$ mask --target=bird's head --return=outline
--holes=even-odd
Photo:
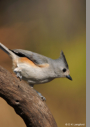
[[[59,59],[55,60],[57,61],[57,67],[58,65],[57,70],[58,77],[65,77],[69,79],[70,80],[72,80],[72,78],[71,78],[69,69],[68,64],[67,62],[64,54],[63,51],[61,51]]]

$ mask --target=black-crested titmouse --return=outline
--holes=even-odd
[[[56,78],[65,77],[71,80],[72,80],[72,79],[69,74],[70,74],[70,73],[66,59],[64,54],[62,50],[61,53],[61,58],[60,56],[57,60],[56,58],[55,60],[39,54],[37,53],[33,53],[35,52],[20,49],[16,49],[12,50],[9,49],[1,43],[0,44],[0,48],[8,54],[12,59],[13,67],[13,71],[16,73],[17,77],[26,81],[33,87],[36,84],[40,84],[48,82]],[[46,99],[38,92],[37,92],[41,97],[44,101]]]

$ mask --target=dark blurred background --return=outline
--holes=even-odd
[[[33,51],[54,59],[58,58],[60,55],[60,51],[63,50],[69,65],[70,74],[73,79],[73,81],[68,80],[63,78],[61,79],[59,78],[45,84],[35,86],[36,90],[42,93],[42,95],[46,97],[47,101],[46,102],[56,121],[58,127],[65,127],[65,123],[84,123],[85,125],[86,119],[86,0],[54,0],[50,1],[46,0],[45,1],[39,0],[26,0],[28,1],[22,0],[0,0],[0,42],[7,46],[7,47],[12,49],[19,48]],[[0,100],[0,127],[24,127],[26,126],[21,118],[15,113],[14,109],[7,104],[1,97]],[[0,50],[0,65],[5,68],[13,74],[11,59],[4,52]]]

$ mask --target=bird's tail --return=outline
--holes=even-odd
[[[0,48],[5,52],[12,58],[15,58],[17,56],[5,46],[1,43],[0,44]]]

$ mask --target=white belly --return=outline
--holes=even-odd
[[[48,70],[48,67],[43,68],[45,67],[42,68],[37,66],[38,67],[33,67],[29,65],[24,63],[21,63],[17,65],[19,70],[20,70],[21,76],[22,74],[22,79],[27,81],[32,84],[39,84],[48,82],[52,80],[54,78],[50,78]]]

